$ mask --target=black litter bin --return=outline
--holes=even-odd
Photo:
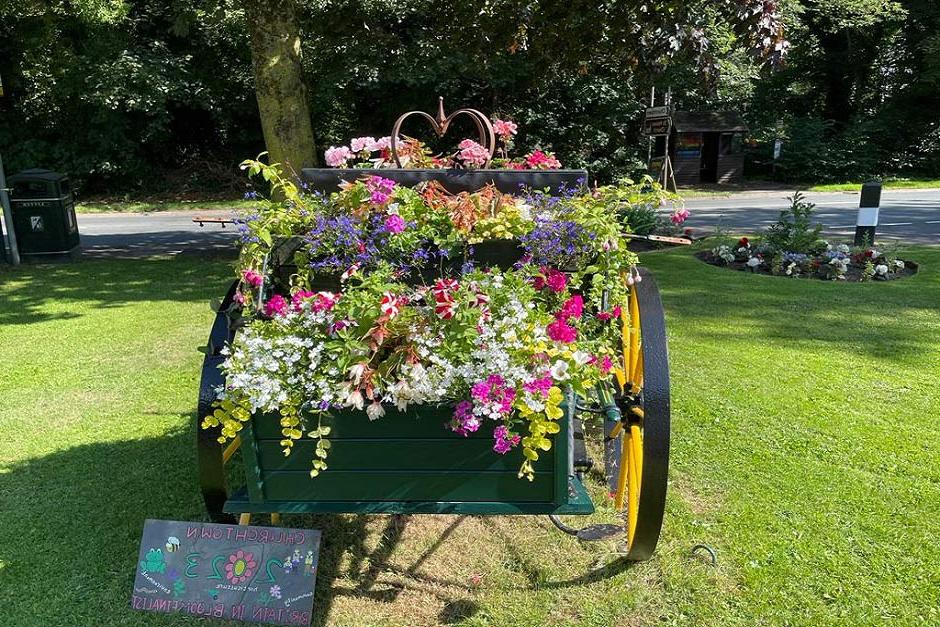
[[[68,177],[63,174],[41,169],[29,169],[10,177],[9,184],[11,190],[10,201],[13,223],[20,254],[27,255],[68,253],[79,247],[79,234],[74,208],[74,200]]]

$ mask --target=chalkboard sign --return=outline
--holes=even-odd
[[[312,530],[156,520],[147,520],[144,526],[131,605],[133,609],[282,625],[307,625],[311,621],[315,580],[321,535],[319,531]]]

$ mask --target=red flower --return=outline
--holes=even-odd
[[[435,313],[443,319],[449,319],[453,317],[457,308],[457,303],[453,300],[449,298],[436,298]]]
[[[395,296],[389,292],[385,292],[381,300],[380,306],[382,313],[391,319],[398,315],[401,309],[407,302],[405,298]]]

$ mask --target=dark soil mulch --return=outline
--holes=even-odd
[[[754,271],[743,262],[737,261],[727,264],[710,251],[700,251],[694,254],[700,260],[711,265],[723,268],[771,276],[776,276],[770,270],[763,266]],[[917,273],[919,267],[916,262],[905,260],[905,269],[895,272],[889,272],[886,278],[876,276],[873,280],[880,281],[887,281],[907,278]],[[854,264],[850,264],[845,275],[845,282],[861,282],[864,266]],[[833,280],[828,276],[816,272],[808,273],[801,273],[796,276],[778,275],[788,278],[809,278],[821,280]]]

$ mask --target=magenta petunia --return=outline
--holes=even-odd
[[[390,233],[397,234],[403,232],[405,229],[406,224],[403,218],[396,214],[391,214],[386,217],[385,222],[385,227]]]
[[[570,343],[576,341],[577,330],[571,326],[564,320],[557,319],[546,327],[547,334],[552,340],[566,343]]]
[[[278,294],[274,294],[265,304],[263,310],[265,315],[272,317],[276,315],[281,316],[286,315],[288,308],[288,301],[282,296]]]
[[[255,271],[251,270],[247,270],[243,272],[243,278],[244,282],[253,287],[257,287],[261,285],[263,280],[262,275]]]
[[[572,318],[579,319],[582,317],[584,304],[582,296],[577,294],[570,297],[562,306],[561,310],[556,313],[556,317],[561,320],[567,320]]]

